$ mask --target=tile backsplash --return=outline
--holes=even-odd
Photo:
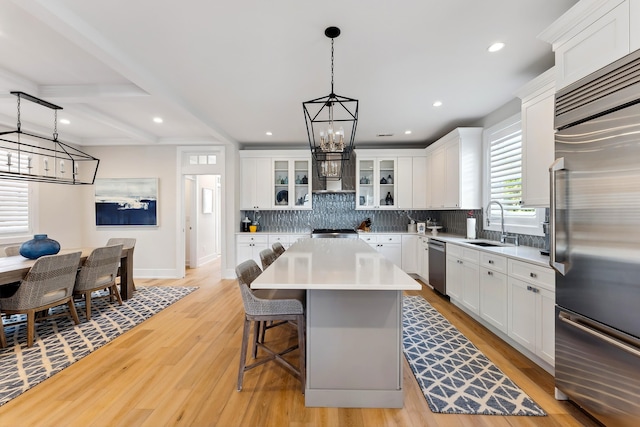
[[[419,222],[424,222],[428,219],[434,220],[443,227],[443,232],[461,235],[466,235],[466,219],[469,211],[464,210],[446,211],[412,210],[355,210],[355,193],[325,193],[323,194],[313,194],[313,210],[292,210],[242,211],[242,217],[247,216],[253,221],[256,217],[260,225],[260,230],[264,232],[285,233],[307,233],[316,228],[357,228],[360,223],[368,218],[372,221],[371,232],[406,232],[411,218]],[[499,240],[499,232],[482,230],[482,210],[472,210],[472,216],[476,218],[477,237],[492,240]],[[544,247],[544,237],[520,234],[519,239],[521,245],[530,246],[540,248]]]

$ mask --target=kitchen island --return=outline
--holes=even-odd
[[[305,406],[403,408],[402,365],[402,290],[421,290],[421,285],[361,239],[303,239],[292,246],[258,277],[252,284],[253,289],[307,289],[306,321],[307,337],[307,373],[305,397]]]

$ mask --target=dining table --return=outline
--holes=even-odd
[[[403,377],[402,322],[403,290],[421,290],[421,284],[408,275],[392,262],[361,239],[318,239],[308,238],[297,241],[271,264],[251,285],[251,289],[306,289],[306,374],[305,405],[311,407],[344,407],[403,408]]]
[[[12,283],[19,282],[24,279],[36,260],[26,258],[20,255],[12,256],[0,257],[0,286]],[[126,300],[132,297],[134,289],[133,272],[133,257],[134,247],[123,247],[120,262],[120,267],[119,271],[120,277],[120,291],[122,299]],[[79,269],[94,248],[78,248],[76,249],[61,249],[59,254],[75,252],[81,251]]]

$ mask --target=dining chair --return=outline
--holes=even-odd
[[[11,245],[13,246],[8,246],[4,248],[5,257],[6,256],[15,256],[20,255],[20,245]]]
[[[116,299],[121,306],[123,303],[116,284],[116,278],[122,251],[123,244],[117,244],[117,245],[101,247],[94,249],[86,259],[78,273],[75,282],[73,293],[77,296],[84,296],[86,310],[85,311],[87,321],[91,319],[91,310],[92,292],[104,289],[109,289],[109,294],[98,298],[108,298],[112,301]]]
[[[272,249],[268,248],[263,250],[259,253],[262,265],[262,269],[264,270],[265,269],[273,263],[278,257],[278,256]]]
[[[279,242],[275,242],[272,246],[273,251],[279,256],[283,254],[286,250],[283,245]]]
[[[245,313],[237,387],[238,391],[242,390],[244,372],[271,361],[281,364],[300,380],[303,395],[305,388],[305,292],[297,290],[251,290],[250,285],[261,273],[260,267],[252,260],[248,260],[236,266],[236,273],[241,294]],[[298,343],[281,351],[274,350],[266,345],[260,338],[260,325],[270,321],[282,323],[295,322],[298,336]],[[252,320],[254,322],[253,349],[253,358],[257,358],[257,348],[264,350],[268,355],[248,365],[246,361],[250,330]],[[296,349],[299,349],[299,363],[297,368],[282,357]]]
[[[43,256],[36,260],[20,284],[19,288],[12,296],[0,299],[0,311],[5,314],[27,314],[27,346],[32,347],[35,334],[35,315],[39,312],[47,312],[49,308],[67,303],[69,310],[53,315],[47,315],[37,318],[39,320],[70,315],[76,325],[79,321],[73,300],[73,287],[80,262],[81,252],[73,252],[71,253]]]
[[[133,252],[136,242],[136,238],[109,238],[105,246],[111,246],[119,244],[122,244],[123,248],[127,248],[131,247]],[[117,276],[121,278],[121,273],[120,268],[118,268]],[[136,291],[135,283],[133,283],[133,290]],[[132,272],[128,273],[132,275]]]

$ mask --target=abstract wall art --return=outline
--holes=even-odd
[[[96,226],[158,226],[158,219],[157,203],[158,199],[158,178],[109,178],[109,179],[95,179],[95,204]]]

